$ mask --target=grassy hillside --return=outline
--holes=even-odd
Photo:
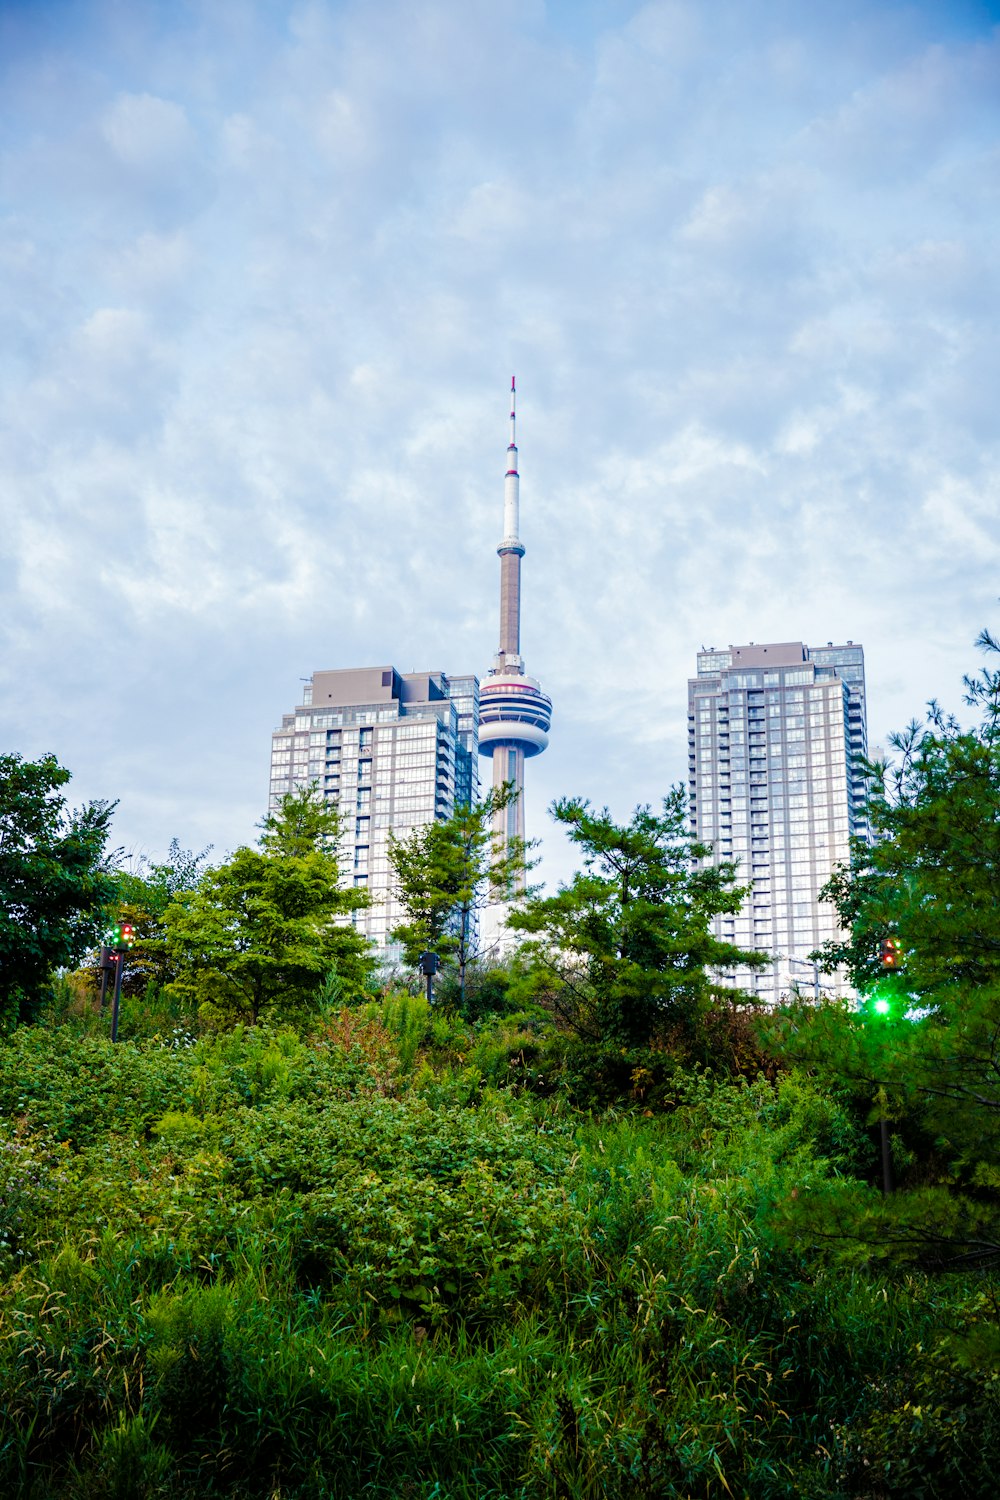
[[[332,1016],[313,1035],[259,1030],[195,1037],[180,1029],[144,1036],[136,1001],[117,1048],[83,1024],[21,1028],[0,1047],[0,1493],[28,1497],[517,1497],[989,1495],[997,1456],[996,1376],[973,1353],[986,1285],[875,1270],[865,1250],[805,1243],[785,1210],[827,1181],[870,1173],[873,1147],[862,1122],[800,1075],[753,1082],[669,1069],[619,1109],[582,1110],[580,1088],[555,1040],[509,1024],[471,1033],[406,998]]]

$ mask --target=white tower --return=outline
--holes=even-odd
[[[526,675],[520,649],[520,568],[525,549],[519,537],[519,481],[515,427],[515,382],[512,376],[511,389],[510,433],[504,491],[504,532],[498,551],[501,567],[499,648],[480,690],[479,752],[493,760],[493,784],[497,789],[510,782],[516,794],[504,812],[498,815],[496,829],[506,843],[525,837],[523,797],[525,759],[536,755],[546,748],[552,712],[551,699],[541,691],[538,681]],[[518,882],[518,890],[524,885],[523,873]]]

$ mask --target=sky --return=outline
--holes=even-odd
[[[114,843],[158,859],[172,840],[219,856],[254,837],[266,802],[271,734],[313,670],[364,665],[486,673],[496,646],[509,377],[518,376],[524,659],[555,703],[550,747],[527,768],[526,813],[549,882],[570,874],[573,858],[545,811],[555,796],[583,795],[621,818],[686,777],[686,687],[699,647],[790,639],[865,645],[870,739],[879,743],[937,698],[957,712],[979,629],[1000,626],[1000,4],[786,0],[304,0],[35,0],[0,6],[0,750],[54,755],[72,771],[71,799],[117,798]]]

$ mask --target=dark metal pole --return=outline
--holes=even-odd
[[[111,1028],[111,1042],[117,1042],[117,1038],[121,989],[123,973],[125,962],[125,951],[117,951],[115,981],[113,996]]]
[[[894,1185],[888,1125],[883,1108],[880,1117],[880,1128],[882,1163],[883,1192],[886,1197],[894,1192]]]
[[[433,1003],[433,974],[437,971],[439,964],[438,955],[431,951],[426,951],[420,954],[418,970],[426,976],[426,993],[429,1006]]]

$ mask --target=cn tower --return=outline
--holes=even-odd
[[[510,398],[510,433],[504,491],[504,532],[497,551],[500,558],[500,628],[498,652],[480,691],[479,752],[492,758],[494,789],[511,783],[514,795],[504,811],[498,813],[495,828],[507,848],[514,839],[524,840],[524,759],[540,754],[547,746],[552,707],[550,698],[542,692],[538,680],[526,675],[520,649],[520,569],[525,549],[519,537],[519,479],[515,427],[515,381],[512,376]],[[524,888],[523,872],[514,888]]]

